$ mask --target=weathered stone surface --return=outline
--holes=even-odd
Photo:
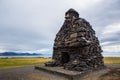
[[[74,33],[70,35],[71,40],[72,38],[76,38],[77,37],[77,33]]]
[[[101,55],[102,49],[101,51],[101,46],[100,46],[98,38],[95,35],[95,31],[93,30],[91,25],[85,19],[81,18],[79,18],[79,16],[78,12],[73,9],[69,9],[65,14],[65,20],[63,25],[57,34],[55,40],[53,50],[53,54],[52,61],[45,63],[45,66],[63,66],[64,68],[64,69],[80,71],[85,71],[97,68],[104,66],[103,60],[103,56]]]

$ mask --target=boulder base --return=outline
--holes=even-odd
[[[103,67],[102,67],[98,69],[99,68],[95,69],[93,70],[95,71],[91,70],[85,72],[73,71],[72,71],[64,69],[62,68],[64,67],[50,67],[40,66],[36,66],[35,69],[45,73],[46,75],[45,75],[43,75],[47,77],[47,75],[49,75],[51,75],[51,77],[49,77],[49,80],[51,80],[51,79],[52,78],[52,79],[53,80],[85,80],[87,80],[85,79],[90,77],[88,75],[94,74],[92,75],[96,74],[97,71],[98,73],[102,71],[102,74],[99,74],[99,76],[102,75],[107,72],[107,68]],[[56,75],[55,79],[53,79],[52,77],[53,74],[55,77]],[[58,76],[59,79],[57,79]],[[95,75],[94,77],[96,77]]]

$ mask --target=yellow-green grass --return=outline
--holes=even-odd
[[[120,64],[120,57],[105,57],[104,59],[104,63],[107,64]]]
[[[0,58],[0,69],[14,68],[17,67],[29,66],[42,65],[46,62],[52,59],[50,58]]]
[[[44,63],[51,60],[51,58],[0,58],[0,69],[14,68],[17,67],[32,66],[39,65],[44,65]],[[104,63],[107,64],[120,64],[120,57],[105,57],[104,59]]]

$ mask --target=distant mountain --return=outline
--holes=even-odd
[[[32,56],[37,55],[41,55],[43,54],[33,53],[23,53],[11,52],[2,52],[4,53],[0,53],[0,56]]]

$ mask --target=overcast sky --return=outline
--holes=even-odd
[[[99,39],[101,45],[104,52],[103,54],[108,53],[118,53],[116,54],[120,55],[120,7],[120,0],[0,0],[0,52],[8,51],[25,52],[29,52],[48,53],[52,53],[53,44],[56,33],[58,32],[64,21],[64,15],[66,11],[70,8],[74,8],[75,10],[79,12],[80,16],[81,17],[86,19],[92,25],[94,30],[96,31],[96,35]]]

